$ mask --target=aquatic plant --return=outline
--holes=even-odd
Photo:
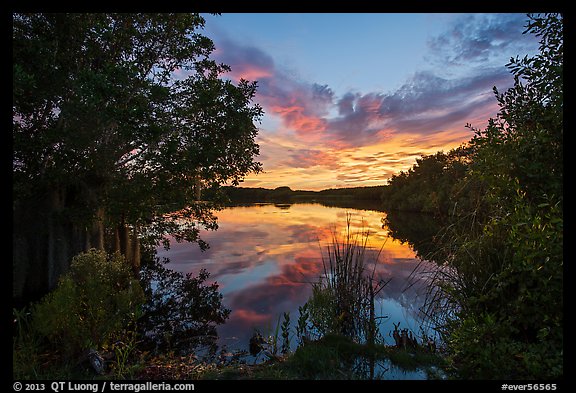
[[[313,283],[313,293],[308,302],[309,315],[314,328],[321,336],[330,333],[340,334],[359,342],[375,343],[377,333],[377,319],[382,317],[375,317],[375,298],[389,281],[378,277],[376,273],[376,268],[382,249],[374,250],[368,246],[369,231],[351,232],[351,215],[347,214],[346,234],[341,239],[334,230],[331,244],[326,245],[326,252],[322,254],[323,274],[317,282]]]

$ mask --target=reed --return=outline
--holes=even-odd
[[[313,284],[313,295],[309,301],[311,318],[313,325],[321,335],[333,333],[349,337],[358,342],[374,343],[378,332],[374,301],[376,297],[389,281],[377,278],[376,269],[382,250],[375,250],[368,246],[369,232],[363,230],[353,233],[351,229],[351,215],[347,214],[346,231],[342,238],[334,230],[332,233],[332,242],[326,246],[322,255],[323,273],[318,282]]]

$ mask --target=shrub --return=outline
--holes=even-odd
[[[32,310],[32,325],[35,332],[48,340],[50,346],[68,356],[73,355],[90,348],[98,348],[116,339],[121,330],[139,317],[140,308],[144,300],[144,294],[137,279],[133,275],[131,269],[120,254],[108,255],[104,252],[92,249],[73,258],[69,272],[61,277],[56,289],[40,301]]]
[[[456,236],[451,239],[456,243],[451,259],[454,272],[443,284],[444,295],[450,297],[459,307],[458,311],[445,327],[447,332],[445,336],[448,352],[461,377],[467,378],[530,379],[543,379],[560,377],[563,373],[563,219],[559,204],[551,201],[534,206],[526,202],[526,196],[520,192],[513,211],[484,225],[481,232],[471,239]]]

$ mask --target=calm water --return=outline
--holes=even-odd
[[[420,261],[407,243],[403,244],[389,236],[387,228],[382,228],[382,219],[386,214],[378,211],[331,207],[316,204],[294,204],[288,205],[259,204],[247,206],[226,208],[218,213],[219,230],[202,232],[202,238],[210,244],[210,249],[202,252],[196,244],[172,242],[170,250],[158,249],[158,257],[168,257],[171,262],[167,266],[177,271],[196,274],[204,267],[211,275],[210,279],[219,284],[225,306],[232,310],[229,320],[218,328],[221,345],[226,345],[230,350],[239,349],[247,350],[249,339],[256,328],[265,334],[272,334],[282,313],[289,312],[293,323],[298,319],[298,307],[304,304],[311,294],[311,282],[315,282],[322,273],[322,255],[332,240],[333,233],[346,234],[347,215],[351,215],[351,228],[353,233],[357,231],[369,231],[368,245],[373,249],[371,254],[375,257],[381,249],[375,270],[381,278],[393,278],[381,293],[376,312],[380,316],[387,316],[380,325],[380,331],[388,344],[395,343],[390,334],[394,323],[400,322],[402,328],[409,328],[418,336],[420,332],[419,308],[424,301],[424,286],[414,280],[411,274]],[[417,372],[404,378],[421,377]]]

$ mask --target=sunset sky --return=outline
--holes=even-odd
[[[231,66],[232,71],[225,76],[235,81],[241,78],[258,81],[257,101],[265,111],[257,140],[264,173],[249,175],[241,185],[247,187],[267,187],[289,186],[293,189],[318,190],[327,188],[381,185],[394,174],[411,167],[421,155],[450,150],[471,138],[472,132],[465,127],[466,122],[482,129],[498,109],[492,90],[496,85],[502,92],[514,82],[505,64],[512,58],[537,53],[538,41],[533,35],[523,34],[527,19],[526,14],[265,14],[206,15],[205,34],[214,41],[216,48],[213,58]]]

